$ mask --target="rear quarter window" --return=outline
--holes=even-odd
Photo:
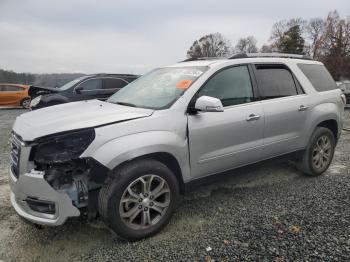
[[[328,71],[325,67],[326,66],[315,64],[298,64],[298,66],[311,83],[315,89],[316,91],[320,92],[332,90],[337,89],[337,85]]]

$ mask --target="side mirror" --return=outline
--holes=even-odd
[[[81,91],[85,89],[84,88],[80,86],[79,86],[75,88],[75,92],[78,94],[81,94]]]
[[[208,96],[201,96],[196,100],[195,107],[196,110],[204,112],[223,112],[224,110],[223,106],[220,100],[216,98]]]

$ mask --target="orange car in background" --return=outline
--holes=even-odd
[[[16,107],[20,106],[24,108],[29,108],[30,106],[30,102],[31,100],[28,94],[29,85],[11,84],[0,84],[0,106],[4,106],[8,107],[11,106]]]

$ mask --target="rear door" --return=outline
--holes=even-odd
[[[303,148],[303,136],[306,132],[306,121],[308,113],[308,108],[309,104],[308,97],[293,74],[287,66],[283,64],[256,64],[254,67],[259,90],[261,97],[263,110],[265,115],[264,138],[264,144],[263,157],[268,158],[291,152]]]
[[[106,78],[104,79],[103,92],[103,98],[101,99],[105,100],[128,84],[129,83],[125,80],[120,78]]]
[[[264,115],[261,103],[255,99],[256,96],[251,79],[251,74],[247,65],[241,65],[224,69],[216,73],[212,78],[207,81],[197,94],[197,97],[204,96],[209,96],[217,98],[222,101],[224,108],[224,112],[200,112],[188,115],[189,143],[190,153],[191,171],[193,178],[197,178],[216,173],[254,162],[260,160],[263,142]]]

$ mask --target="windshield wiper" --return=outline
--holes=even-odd
[[[134,107],[138,107],[136,105],[131,103],[125,102],[116,102],[116,104],[127,106]]]

